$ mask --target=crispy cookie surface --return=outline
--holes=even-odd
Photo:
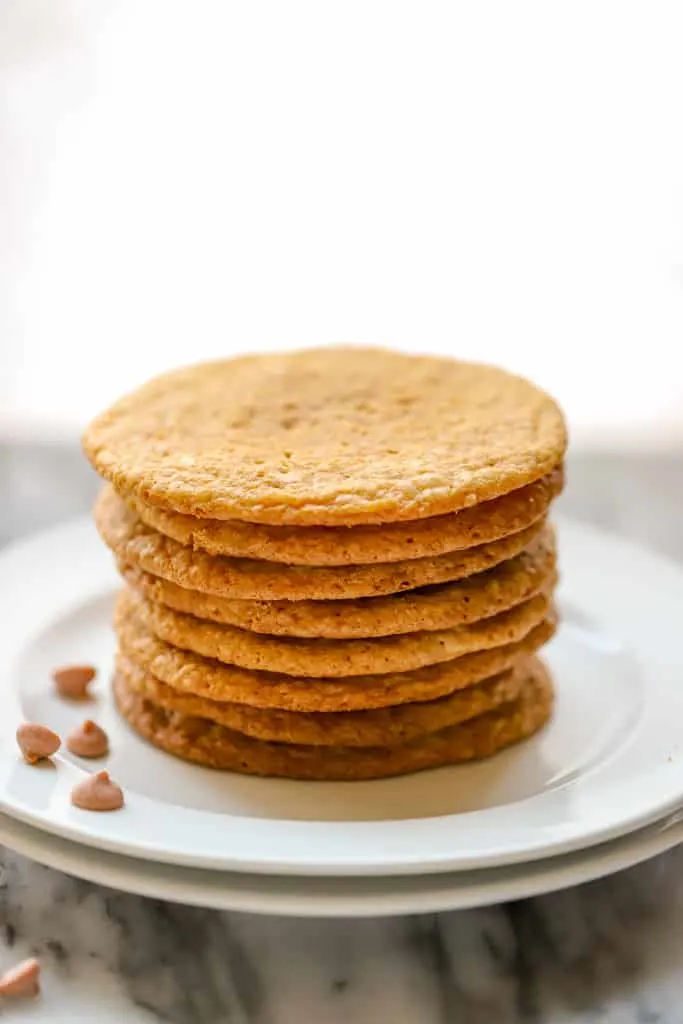
[[[255,738],[276,742],[323,746],[385,746],[406,741],[478,716],[518,697],[527,672],[527,663],[522,661],[512,669],[472,686],[431,702],[399,705],[395,707],[356,712],[324,713],[303,713],[254,708],[241,704],[216,701],[175,690],[139,668],[124,656],[119,655],[116,669],[128,690],[168,710],[191,716],[204,718]]]
[[[245,704],[255,707],[307,712],[357,711],[436,699],[512,668],[520,659],[533,654],[554,635],[556,625],[555,617],[551,615],[519,642],[467,655],[410,672],[346,677],[337,679],[302,677],[246,669],[226,664],[175,647],[156,637],[133,610],[118,606],[115,622],[120,652],[140,668],[176,690],[215,700]]]
[[[92,422],[83,436],[83,448],[97,472],[113,483],[120,492],[165,509],[203,517],[288,525],[340,526],[405,521],[449,513],[492,499],[543,478],[561,463],[568,442],[563,415],[554,401],[532,383],[493,367],[444,359],[405,355],[387,350],[342,347],[245,357],[187,367],[154,379],[122,399]]]
[[[339,639],[385,636],[428,630],[448,629],[472,623],[506,610],[551,588],[556,582],[556,551],[553,531],[548,527],[520,554],[492,569],[456,582],[436,585],[385,597],[319,601],[257,601],[223,598],[188,589],[132,566],[120,562],[119,571],[129,585],[147,598],[177,611],[211,621],[271,635]]]
[[[218,769],[255,775],[314,780],[359,780],[394,776],[490,756],[538,731],[550,717],[553,704],[553,689],[548,672],[540,661],[533,659],[527,662],[526,677],[518,698],[474,719],[396,745],[376,747],[326,747],[269,742],[253,738],[200,717],[188,716],[161,706],[131,689],[122,675],[116,674],[113,685],[116,702],[122,714],[135,730],[154,745],[180,758]]]
[[[176,513],[123,495],[138,516],[149,526],[185,545],[217,555],[269,560],[283,564],[323,565],[358,565],[435,556],[493,541],[527,528],[547,514],[552,500],[561,493],[564,481],[563,468],[558,469],[539,480],[497,498],[452,514],[393,524],[346,527],[280,527],[232,520],[211,520]]]
[[[490,568],[520,553],[543,531],[545,523],[541,521],[518,533],[491,543],[440,556],[364,566],[316,567],[281,565],[272,562],[210,555],[182,545],[147,526],[110,490],[105,490],[96,503],[95,519],[99,532],[118,560],[189,589],[224,597],[261,600],[320,600],[377,596],[467,577]]]
[[[126,588],[117,598],[123,612],[137,615],[154,634],[171,645],[231,665],[294,676],[329,678],[411,671],[428,665],[451,660],[470,653],[520,641],[548,615],[551,605],[548,594],[540,594],[504,612],[476,623],[447,630],[425,631],[393,637],[343,640],[309,639],[269,636],[227,625],[204,621],[147,600]]]

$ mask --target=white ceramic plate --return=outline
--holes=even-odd
[[[540,736],[486,762],[378,782],[335,784],[264,780],[214,772],[187,765],[146,745],[119,720],[106,691],[115,640],[109,626],[112,594],[117,582],[110,558],[88,521],[78,521],[7,549],[0,559],[0,621],[3,625],[3,683],[0,693],[0,810],[40,829],[96,847],[136,857],[204,868],[307,875],[387,875],[481,868],[546,857],[601,842],[654,821],[683,802],[683,650],[679,640],[683,572],[663,559],[581,525],[563,523],[560,528],[563,628],[548,652],[560,695],[553,722]],[[30,768],[18,758],[13,735],[23,715],[65,733],[86,711],[109,729],[113,751],[107,767],[127,792],[125,811],[102,816],[77,810],[68,802],[71,785],[94,767],[60,756],[55,768]],[[57,701],[48,679],[54,666],[76,661],[93,662],[102,670],[97,703],[87,710]]]
[[[85,880],[138,895],[216,909],[297,917],[371,917],[425,913],[472,908],[531,897],[581,884],[639,864],[683,842],[683,822],[681,812],[608,843],[527,864],[440,874],[377,877],[307,878],[209,870],[155,863],[98,850],[50,835],[0,814],[0,843],[38,862]]]

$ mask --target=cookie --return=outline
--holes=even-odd
[[[550,596],[541,594],[492,618],[455,629],[413,633],[400,636],[350,640],[301,639],[260,634],[227,625],[207,622],[153,603],[127,589],[120,593],[118,602],[122,615],[134,614],[159,638],[174,646],[230,665],[300,677],[329,678],[411,671],[434,663],[448,661],[466,654],[520,641],[547,616],[550,610]]]
[[[187,588],[223,597],[262,600],[317,600],[379,596],[467,577],[490,568],[521,553],[546,525],[541,521],[518,533],[491,543],[437,557],[362,566],[325,567],[288,566],[270,562],[209,555],[182,545],[145,525],[112,490],[106,488],[96,504],[95,519],[99,532],[118,560]]]
[[[513,607],[543,591],[549,591],[556,581],[556,551],[553,531],[548,527],[520,554],[492,569],[456,582],[432,586],[384,597],[343,600],[313,601],[256,601],[222,598],[187,589],[130,565],[119,564],[119,571],[129,585],[148,599],[199,618],[271,635],[339,639],[395,635],[427,630],[448,629],[469,624]]]
[[[553,690],[548,672],[539,660],[533,659],[527,663],[527,673],[518,699],[473,719],[396,745],[362,748],[345,746],[329,747],[275,743],[253,738],[203,718],[190,716],[165,708],[130,689],[121,673],[115,676],[113,687],[118,709],[135,731],[159,748],[180,758],[213,768],[254,775],[296,779],[352,781],[395,776],[487,757],[537,732],[549,720],[553,703]]]
[[[490,366],[376,349],[341,347],[242,357],[187,367],[152,380],[97,417],[83,434],[83,449],[97,472],[122,492],[151,505],[198,517],[241,520],[275,525],[344,526],[413,520],[451,513],[509,493],[551,473],[562,461],[568,440],[563,415],[553,400],[529,381]]]
[[[364,710],[436,699],[512,668],[519,659],[533,654],[553,636],[556,627],[555,616],[551,615],[519,642],[467,655],[410,672],[346,677],[341,679],[301,677],[245,669],[225,664],[175,647],[156,637],[134,613],[118,606],[115,623],[120,652],[140,668],[176,690],[215,700],[244,704],[254,707],[306,712],[334,712]]]
[[[474,718],[518,697],[527,671],[527,661],[522,661],[514,668],[476,685],[431,702],[399,705],[395,707],[358,712],[322,713],[310,714],[254,708],[241,704],[216,701],[175,690],[148,674],[120,654],[115,668],[128,691],[136,694],[167,710],[212,721],[255,738],[273,742],[323,746],[390,746]]]
[[[494,541],[526,528],[545,516],[553,499],[561,493],[564,481],[563,468],[558,468],[549,475],[500,497],[448,515],[386,525],[365,525],[350,527],[318,527],[274,526],[230,520],[201,519],[167,510],[123,494],[126,501],[144,523],[183,544],[211,554],[274,561],[282,564],[323,565],[355,565],[395,561],[438,555]]]

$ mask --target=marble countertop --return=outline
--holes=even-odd
[[[683,847],[638,867],[604,880],[548,896],[479,910],[406,918],[347,921],[309,921],[220,913],[152,901],[100,888],[41,867],[6,850],[0,850],[0,969],[27,955],[38,954],[43,965],[44,993],[38,1002],[5,1009],[0,1018],[50,1024],[168,1022],[172,1024],[446,1024],[566,1024],[572,1022],[611,1024],[683,1023]],[[566,512],[622,531],[683,560],[683,532],[680,527],[683,461],[667,456],[633,458],[604,456],[573,460],[568,490],[562,501]],[[0,446],[0,542],[85,510],[97,484],[75,451]]]

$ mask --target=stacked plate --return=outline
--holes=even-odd
[[[79,876],[135,892],[215,907],[303,915],[350,915],[403,913],[479,905],[554,889],[606,874],[644,859],[682,840],[683,758],[680,724],[683,713],[683,657],[677,637],[683,594],[683,573],[675,566],[628,543],[574,523],[557,523],[564,570],[558,596],[562,625],[545,653],[558,691],[552,722],[537,736],[489,760],[379,781],[330,783],[253,778],[185,764],[152,747],[130,730],[114,707],[109,684],[115,649],[111,620],[119,579],[90,521],[78,521],[6,549],[0,558],[4,667],[0,732],[0,841],[37,860]],[[76,656],[100,669],[89,714],[109,731],[112,749],[106,767],[127,793],[123,812],[91,815],[70,805],[70,789],[91,767],[65,753],[50,768],[23,764],[13,734],[22,719],[43,722],[64,736],[84,715],[84,708],[58,700],[49,681],[54,667],[72,662]]]

